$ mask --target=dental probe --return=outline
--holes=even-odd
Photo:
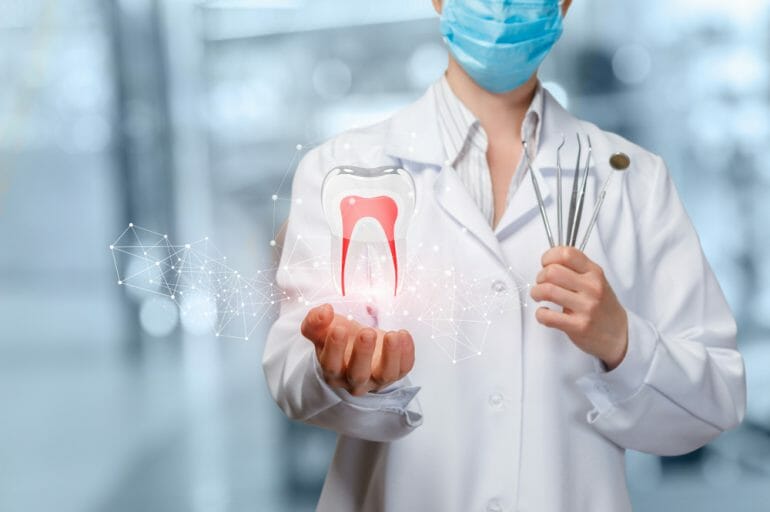
[[[567,245],[574,246],[576,245],[579,232],[579,228],[582,218],[583,208],[590,163],[592,154],[592,146],[590,136],[587,135],[588,145],[588,153],[582,178],[581,188],[573,225],[573,231],[570,239]]]
[[[560,154],[561,150],[565,144],[566,140],[562,133],[562,141],[557,150],[557,214],[558,236],[558,244],[559,246],[563,245],[563,214],[562,210],[563,206],[562,195],[562,173],[561,158]]]
[[[569,245],[573,229],[573,224],[575,213],[577,199],[581,157],[582,145],[579,133],[576,135],[578,144],[577,161],[575,168],[573,179],[571,196],[568,216],[567,235],[566,244]]]
[[[555,247],[554,241],[546,211],[540,188],[531,165],[531,161],[528,152],[528,148],[526,140],[522,140],[523,148],[529,172],[536,195],[541,216],[546,232],[550,246],[551,247]]]

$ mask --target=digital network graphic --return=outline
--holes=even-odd
[[[288,233],[276,223],[283,216],[282,207],[302,208],[315,198],[284,196],[277,191],[273,195],[273,237],[267,242],[274,250],[275,261],[246,275],[232,267],[207,236],[193,242],[175,243],[165,234],[131,224],[109,245],[119,285],[134,293],[159,299],[171,315],[177,315],[186,330],[199,334],[210,332],[216,337],[254,341],[277,317],[281,304],[294,303],[308,308],[331,302],[337,312],[352,318],[366,310],[382,329],[406,329],[412,331],[416,342],[434,343],[453,364],[483,354],[488,331],[496,319],[525,307],[526,285],[511,272],[513,287],[488,285],[495,279],[481,274],[463,275],[439,256],[445,248],[413,241],[407,253],[405,241],[410,217],[416,214],[414,182],[405,170],[391,167],[369,169],[342,166],[327,173],[321,199],[328,231],[310,236]],[[304,147],[298,144],[297,153],[278,189],[282,187]],[[331,244],[331,250],[320,254],[317,247]],[[383,183],[388,193],[380,195]]]

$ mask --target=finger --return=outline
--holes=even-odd
[[[336,385],[343,380],[344,372],[344,360],[345,348],[347,344],[347,332],[345,328],[341,326],[335,326],[331,331],[325,342],[320,357],[320,362],[324,377],[328,383]]]
[[[555,311],[545,307],[542,307],[537,310],[535,315],[538,322],[547,327],[553,328],[566,332],[564,333],[570,332],[574,329],[575,320],[574,316],[566,313]]]
[[[328,334],[328,328],[334,318],[334,311],[331,305],[325,304],[310,310],[305,317],[301,325],[301,332],[303,336],[311,341],[315,344],[317,349],[321,349]]]
[[[383,387],[397,380],[399,375],[401,356],[401,339],[398,332],[392,331],[385,334],[382,349],[382,354],[378,365],[372,373],[372,378],[375,384],[379,387]]]
[[[370,328],[363,328],[358,334],[355,340],[350,360],[346,373],[351,393],[355,395],[361,395],[369,390],[365,388],[369,382],[371,375],[371,368],[372,358],[376,345],[376,332]]]
[[[573,247],[561,246],[548,250],[542,257],[541,262],[543,267],[553,264],[560,264],[578,273],[586,273],[593,269],[594,265],[583,252]]]
[[[580,274],[569,268],[557,263],[553,263],[540,270],[536,278],[537,284],[550,283],[572,291],[580,291],[583,285]]]
[[[407,330],[399,331],[401,343],[401,359],[399,368],[400,370],[399,378],[401,378],[408,374],[413,368],[415,360],[415,348],[412,336]]]
[[[574,311],[578,310],[582,311],[585,306],[585,300],[577,293],[550,283],[543,283],[535,286],[531,289],[530,294],[535,301],[548,301]]]

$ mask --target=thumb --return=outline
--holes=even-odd
[[[303,336],[312,342],[318,351],[322,349],[327,336],[327,332],[334,318],[334,311],[332,306],[328,304],[324,304],[310,310],[306,315],[303,321],[300,329]]]

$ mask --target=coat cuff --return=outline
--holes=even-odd
[[[602,362],[598,359],[594,359],[596,371],[580,378],[576,381],[577,385],[594,406],[594,411],[588,415],[590,420],[638,392],[643,385],[646,377],[651,368],[653,357],[658,341],[658,334],[654,326],[634,313],[627,310],[628,320],[628,346],[624,358],[618,366],[611,371],[607,371]]]
[[[408,408],[409,404],[421,388],[417,386],[412,386],[407,376],[377,392],[370,392],[361,396],[355,396],[342,388],[334,388],[328,385],[323,377],[323,373],[315,353],[311,356],[313,361],[312,368],[314,379],[326,397],[334,396],[336,402],[342,401],[362,411],[379,411],[396,413],[404,416],[407,424],[413,427],[419,426],[422,422],[422,413],[419,404],[415,401],[414,407]]]

